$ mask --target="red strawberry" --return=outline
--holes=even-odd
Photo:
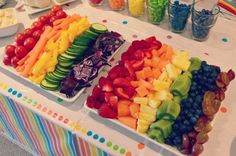
[[[127,87],[131,86],[130,81],[126,81],[128,80],[124,78],[116,78],[113,82],[113,86],[118,87]]]
[[[104,97],[105,95],[105,101],[108,103],[111,96],[113,96],[115,95],[111,92],[105,92]]]
[[[107,83],[108,79],[104,77],[102,77],[98,80],[100,81],[98,82],[100,87],[102,88],[102,86],[103,86]]]
[[[145,50],[144,53],[145,57],[149,59],[152,58],[151,50],[149,49]]]
[[[112,96],[109,98],[109,102],[108,103],[115,112],[117,112],[117,111],[118,97],[116,96]]]
[[[108,105],[109,104],[103,104],[98,111],[98,112],[101,117],[114,119],[118,116],[117,115]]]
[[[135,59],[138,60],[142,60],[144,57],[144,55],[143,51],[139,49],[140,50],[137,50],[134,54]]]
[[[134,77],[135,75],[134,70],[132,66],[129,61],[125,61],[124,67],[125,65],[125,67],[128,71],[130,75],[130,77]]]
[[[103,85],[102,90],[106,92],[112,92],[113,91],[113,87],[111,83],[106,83],[108,84]]]
[[[135,88],[134,88],[130,86],[131,87],[127,87],[124,89],[125,93],[128,93],[126,94],[130,97],[133,97],[135,94],[136,93]]]
[[[100,88],[97,86],[96,86],[93,88],[92,95],[97,98],[98,97],[100,96],[102,92],[101,88]]]
[[[103,91],[98,98],[99,102],[103,103],[104,101],[105,103],[105,93]]]
[[[87,102],[86,103],[89,108],[94,108],[96,100],[95,102],[95,100],[93,96],[89,96],[87,99]]]
[[[130,59],[130,54],[128,52],[124,52],[121,56],[121,60],[125,61]]]
[[[119,66],[124,66],[124,62],[125,61],[121,60],[118,62]]]
[[[135,72],[136,71],[141,70],[143,68],[144,64],[144,60],[139,60],[141,61],[137,61],[133,64],[132,65],[132,66]]]
[[[94,108],[99,109],[102,105],[103,104],[99,101],[95,101],[95,103]]]
[[[129,99],[130,97],[124,92],[123,88],[116,88],[115,90],[115,94],[120,98],[125,99]]]

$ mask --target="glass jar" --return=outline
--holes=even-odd
[[[139,17],[144,13],[145,5],[145,0],[128,0],[128,6],[129,14],[134,17]]]
[[[192,35],[194,40],[200,41],[204,41],[208,39],[211,28],[215,25],[218,15],[220,11],[220,9],[218,5],[216,5],[211,9],[205,9],[205,6],[201,7],[197,7],[199,6],[196,4],[193,6],[192,17]]]
[[[103,0],[88,0],[89,4],[94,7],[99,6],[103,4]]]
[[[163,20],[165,15],[166,9],[167,3],[168,5],[168,0],[148,0],[147,3],[148,20],[150,23],[155,24],[160,24]]]
[[[119,11],[120,10],[124,10],[125,6],[125,1],[123,0],[108,0],[110,8],[113,10]]]
[[[169,20],[170,28],[172,32],[179,33],[183,32],[186,26],[188,19],[190,15],[191,9],[191,5],[192,7],[193,1],[191,0],[171,0],[168,7]]]

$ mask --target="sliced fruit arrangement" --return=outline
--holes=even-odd
[[[26,29],[22,32],[17,34],[15,39],[15,43],[12,45],[7,45],[5,48],[5,55],[3,62],[6,65],[12,66],[15,68],[18,66],[17,62],[28,54],[34,47],[45,29],[46,26],[53,26],[53,22],[56,20],[62,19],[67,17],[67,15],[60,6],[56,5],[57,6],[52,7],[51,11],[47,14],[39,17],[31,26],[31,27]]]
[[[140,133],[144,133],[149,137],[158,142],[167,144],[179,148],[183,154],[188,154],[199,155],[203,149],[202,144],[208,140],[207,132],[211,130],[210,121],[219,109],[220,103],[224,98],[224,92],[229,83],[235,76],[233,71],[231,70],[226,73],[220,71],[219,67],[207,64],[206,62],[194,57],[190,58],[188,52],[184,51],[178,52],[174,51],[172,47],[166,44],[162,44],[154,37],[150,37],[145,40],[133,41],[127,51],[122,54],[121,59],[118,64],[109,71],[107,77],[101,77],[97,86],[95,86],[91,94],[87,99],[87,106],[93,109],[97,109],[98,113],[101,117],[115,119]]]

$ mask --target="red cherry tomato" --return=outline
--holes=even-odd
[[[31,37],[29,38],[27,38],[24,42],[24,46],[29,52],[32,48],[33,50],[33,46],[34,47],[36,43],[34,39]]]
[[[36,31],[37,30],[41,30],[43,26],[43,24],[44,23],[37,21],[33,23],[31,27],[32,30]]]
[[[19,59],[20,59],[26,56],[28,52],[27,51],[24,46],[17,46],[15,50],[16,57]]]
[[[15,40],[16,40],[17,45],[23,45],[24,41],[26,38],[26,36],[22,33],[18,33],[16,36]]]
[[[51,10],[51,11],[55,13],[60,10],[62,10],[62,7],[59,5],[54,5]]]
[[[44,24],[47,24],[49,21],[49,17],[47,16],[40,16],[39,19],[40,22]]]
[[[37,41],[38,41],[42,33],[42,30],[38,30],[33,33],[33,38]]]
[[[62,10],[60,10],[56,12],[56,15],[59,19],[67,17],[67,14]]]
[[[49,22],[51,26],[52,24],[53,26],[53,22],[57,20],[59,18],[56,16],[52,16],[54,17],[51,17]]]
[[[7,57],[4,57],[3,62],[5,65],[11,65],[11,58]]]
[[[24,32],[25,36],[26,37],[31,37],[33,33],[33,30],[29,28],[27,28],[27,30],[26,28]]]
[[[5,54],[10,58],[14,57],[15,55],[15,49],[16,47],[12,45],[7,45],[5,48]]]
[[[12,58],[11,63],[14,68],[18,66],[18,64],[17,64],[20,59],[17,58],[17,57],[13,57],[15,58]]]

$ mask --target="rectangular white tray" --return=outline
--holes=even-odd
[[[0,57],[0,70],[3,70],[7,73],[5,74],[10,74],[11,78],[13,75],[13,78],[17,81],[22,81],[28,84],[29,86],[29,87],[37,89],[41,95],[48,97],[48,93],[49,94],[51,98],[52,97],[54,101],[57,101],[58,98],[62,99],[63,101],[67,103],[71,103],[75,102],[84,91],[86,88],[81,89],[79,92],[77,92],[75,96],[70,98],[66,97],[66,95],[61,93],[58,91],[49,91],[42,88],[38,85],[34,83],[33,83],[28,79],[20,75],[19,74],[13,67],[9,66],[7,66],[3,64],[4,55],[3,53]],[[114,57],[123,46],[125,43],[125,42],[108,58],[108,62]],[[99,73],[104,67],[104,66],[100,68]]]
[[[56,4],[57,5],[64,5],[75,1],[77,0],[67,0],[63,2],[60,3],[55,0],[52,0],[51,3],[51,5],[47,7],[43,8],[37,8],[31,7],[27,5],[24,5],[24,6],[26,10],[27,14],[31,15],[34,14],[47,10],[49,10],[52,6]]]
[[[108,120],[108,121],[121,127],[125,129],[126,129],[134,134],[139,136],[146,140],[147,140],[152,143],[176,155],[181,156],[185,156],[182,154],[176,149],[166,144],[162,144],[150,138],[144,134],[139,133],[133,129],[121,123],[117,120],[116,119],[112,119],[104,118],[104,120]],[[84,105],[85,109],[92,113],[97,115],[98,117],[99,115],[96,109],[92,109],[87,106],[86,101],[85,101]]]

